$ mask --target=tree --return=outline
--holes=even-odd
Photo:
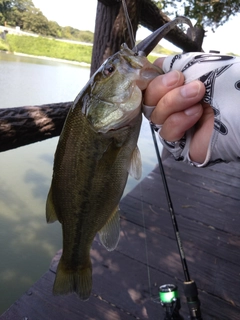
[[[0,0],[0,22],[1,24],[5,24],[6,21],[8,21],[9,15],[11,8],[11,1],[7,0]]]
[[[58,25],[58,23],[54,21],[48,21],[48,35],[54,37],[61,38],[62,36],[62,27]]]
[[[23,23],[22,26],[23,29],[26,30],[41,34],[42,35],[48,35],[49,33],[49,24],[48,19],[44,16],[40,10],[34,7],[32,10],[27,10],[23,13],[22,18]]]
[[[32,0],[14,0],[10,1],[8,0],[0,0],[0,16],[1,22],[6,23],[11,26],[18,26],[22,27],[23,26],[23,22],[22,20],[23,14],[27,11],[31,12],[34,8],[34,4],[33,4]]]
[[[198,25],[203,27],[210,27],[214,29],[228,21],[230,17],[236,15],[240,10],[240,0],[211,0],[207,1],[191,0],[176,0],[178,1],[170,0],[161,0],[160,2],[162,6],[164,11],[171,16],[176,14],[177,10],[180,6],[184,8],[184,15],[190,18],[195,19]]]

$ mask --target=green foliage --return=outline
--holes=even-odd
[[[9,47],[7,43],[5,43],[7,42],[1,39],[0,40],[0,51],[9,51]]]
[[[157,56],[153,55],[149,54],[151,55],[148,55],[147,59],[152,63],[158,58]]]
[[[184,15],[197,21],[197,25],[205,27],[208,26],[212,27],[212,29],[216,28],[224,23],[229,20],[230,16],[235,15],[240,11],[240,0],[211,0],[207,1],[191,0],[162,0],[163,9],[167,14],[171,16],[175,15],[179,15],[179,8],[184,8]]]
[[[34,5],[32,1],[33,0],[11,0],[13,1],[5,0],[0,0],[0,12],[2,16],[1,17],[1,23],[4,24],[2,23],[12,26],[18,26],[23,27],[23,17],[26,12],[30,12],[34,9]]]
[[[44,56],[49,57],[62,59],[81,62],[91,63],[92,47],[87,45],[73,44],[60,41],[52,39],[49,39],[41,37],[22,36],[12,35],[8,34],[7,37],[7,41],[12,52],[19,52],[32,55]]]
[[[165,48],[160,45],[157,45],[153,50],[154,53],[165,55],[171,55],[177,53],[175,52]]]
[[[72,40],[76,40],[84,42],[93,42],[93,33],[89,31],[81,31],[77,29],[70,27],[62,27],[58,25],[56,21],[49,21],[43,14],[40,9],[35,8],[32,0],[0,0],[0,25],[6,24],[13,27],[18,26],[23,30],[33,32],[44,36],[48,36],[56,38],[63,38]]]
[[[81,31],[77,29],[73,28],[69,26],[62,28],[62,38],[68,39],[81,41],[84,42],[88,42],[93,43],[93,33],[89,31]]]
[[[34,32],[34,33],[38,33],[42,35],[48,35],[49,33],[49,23],[47,19],[42,13],[39,9],[34,8],[30,11],[28,10],[23,13],[22,18],[22,29]]]

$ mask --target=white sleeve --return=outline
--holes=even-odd
[[[218,162],[225,161],[223,162],[239,161],[240,157],[240,58],[234,56],[217,54],[212,53],[208,54],[199,52],[189,53],[172,56],[168,56],[164,61],[163,70],[166,73],[172,70],[176,69],[184,73],[185,79],[185,83],[198,79],[204,83],[206,88],[206,93],[203,100],[211,105],[214,111],[214,128],[209,145],[206,158],[204,162],[200,164],[193,163],[189,157],[189,147],[194,130],[194,128],[186,132],[185,136],[179,141],[172,143],[167,142],[160,137],[161,142],[168,152],[172,154],[176,160],[184,161],[192,164],[196,166],[201,167]]]

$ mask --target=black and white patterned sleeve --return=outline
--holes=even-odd
[[[189,146],[195,129],[188,130],[183,138],[179,141],[170,143],[159,137],[165,149],[164,152],[166,158],[166,151],[174,156],[176,160],[187,162],[196,166],[201,167],[220,162],[240,161],[240,58],[228,55],[199,53],[194,52],[167,57],[164,61],[163,68],[164,73],[176,69],[184,73],[185,79],[185,83],[198,79],[204,83],[206,88],[206,92],[204,97],[204,101],[210,104],[214,111],[214,128],[209,145],[206,158],[204,162],[200,164],[192,162],[189,156]]]

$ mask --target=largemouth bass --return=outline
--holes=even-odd
[[[90,250],[93,239],[98,232],[102,245],[110,251],[116,247],[119,239],[119,210],[118,205],[126,184],[129,173],[137,179],[141,177],[141,161],[137,143],[142,119],[141,112],[142,90],[144,90],[152,79],[161,74],[162,70],[150,63],[146,57],[129,48],[123,43],[121,50],[107,60],[92,77],[76,98],[69,112],[56,149],[51,187],[48,196],[46,208],[47,222],[53,222],[57,220],[62,224],[63,240],[63,252],[58,267],[53,290],[53,294],[65,294],[75,291],[82,300],[88,299],[91,293],[92,281],[92,267],[90,257]],[[170,24],[172,28],[178,22]]]

